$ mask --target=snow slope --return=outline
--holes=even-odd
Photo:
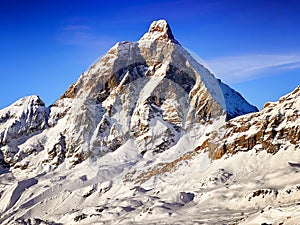
[[[130,141],[125,146],[94,161],[85,161],[70,170],[61,165],[54,171],[46,174],[28,175],[16,170],[1,175],[1,181],[9,183],[1,186],[2,194],[1,205],[5,206],[1,219],[2,224],[9,224],[13,217],[23,225],[30,218],[40,219],[44,221],[66,224],[182,224],[230,224],[234,223],[247,224],[260,224],[265,223],[278,224],[282,222],[286,224],[295,224],[299,221],[298,208],[297,204],[300,196],[299,179],[298,173],[300,166],[294,161],[300,157],[299,149],[294,146],[286,145],[274,155],[263,151],[257,152],[253,150],[245,152],[240,152],[231,156],[225,155],[220,159],[212,161],[208,156],[208,152],[195,152],[192,145],[188,148],[187,142],[197,142],[192,135],[180,145],[165,152],[159,157],[143,157],[135,151],[134,142]],[[162,167],[164,163],[170,163],[170,170],[161,171],[150,178],[140,182],[134,175],[158,166]],[[135,177],[131,182],[128,177]],[[171,164],[179,158],[179,162]],[[194,154],[189,159],[188,154]]]

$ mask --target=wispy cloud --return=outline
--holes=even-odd
[[[291,70],[300,68],[300,54],[249,54],[251,55],[228,56],[207,60],[206,61],[209,66],[216,75],[223,80],[229,83],[237,83],[258,78],[264,76],[268,75],[272,72]]]
[[[66,45],[88,46],[101,46],[106,48],[111,46],[111,45],[116,41],[111,38],[106,36],[104,36],[93,31],[93,29],[89,26],[82,24],[71,24],[64,26],[60,31],[57,36],[58,41]]]
[[[75,32],[78,31],[85,31],[90,29],[90,27],[85,25],[69,25],[65,27],[62,29],[65,31]]]

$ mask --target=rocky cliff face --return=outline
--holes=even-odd
[[[204,153],[208,153],[210,159],[215,160],[232,156],[238,153],[245,152],[251,152],[255,154],[262,152],[266,152],[274,155],[280,150],[285,151],[289,149],[299,150],[300,146],[300,115],[299,111],[300,101],[300,87],[297,87],[294,91],[282,97],[276,102],[268,102],[261,111],[240,116],[230,120],[225,123],[217,129],[207,133],[202,136],[201,144],[195,148],[187,151],[183,154],[172,160],[160,163],[138,172],[134,170],[126,174],[123,179],[126,182],[133,182],[137,184],[143,183],[154,177],[170,173],[176,170],[180,170],[180,165],[184,162],[191,161],[196,157]],[[299,166],[299,164],[294,165]]]
[[[228,119],[258,110],[244,100],[242,96],[220,81],[203,65],[195,60],[175,39],[169,26],[163,19],[152,23],[147,33],[137,42],[121,42],[112,47],[102,59],[80,76],[77,82],[72,85],[54,104],[47,108],[37,98],[30,113],[18,108],[20,127],[16,121],[10,119],[11,115],[2,111],[3,123],[1,147],[4,162],[13,165],[23,160],[27,155],[19,156],[20,152],[31,152],[34,148],[38,152],[44,149],[48,153],[41,162],[57,165],[67,159],[72,164],[77,164],[90,157],[95,158],[100,157],[119,148],[129,140],[134,140],[137,147],[136,151],[141,154],[162,152],[178,143],[182,135],[221,118]],[[21,99],[17,104],[21,107],[25,104]],[[4,121],[10,121],[10,128],[6,125]],[[29,119],[21,117],[24,113]],[[26,167],[22,163],[21,168]]]
[[[209,151],[212,158],[217,159],[221,158],[225,153],[230,154],[234,154],[240,151],[246,151],[253,150],[260,151],[265,150],[269,153],[275,154],[277,152],[288,145],[293,146],[297,149],[299,148],[300,132],[300,115],[299,111],[300,101],[300,87],[297,87],[294,91],[280,98],[278,102],[270,102],[266,103],[263,109],[259,112],[246,115],[235,118],[227,122],[225,128],[226,131],[220,135],[216,132],[212,132],[207,140],[202,145],[197,148],[197,151],[202,150]]]

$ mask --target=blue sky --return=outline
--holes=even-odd
[[[0,65],[1,71],[0,108],[7,106],[23,96],[37,94],[49,105],[55,101],[91,64],[117,42],[125,40],[136,41],[147,31],[151,21],[163,18],[168,21],[177,40],[184,46],[200,56],[223,81],[240,92],[249,102],[261,108],[266,101],[275,101],[281,96],[293,90],[300,82],[300,3],[291,0],[281,1],[259,1],[217,0],[207,1],[185,0],[163,1],[154,0],[150,1],[75,1],[56,0],[48,1],[23,1],[11,0],[0,2]]]

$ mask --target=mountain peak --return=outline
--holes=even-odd
[[[175,40],[175,39],[169,24],[168,24],[166,20],[162,19],[161,20],[155,21],[152,22],[149,29],[147,33],[146,32],[140,40],[141,41],[153,41],[157,40],[164,41],[169,41],[169,40],[177,44],[179,44],[177,40]]]

